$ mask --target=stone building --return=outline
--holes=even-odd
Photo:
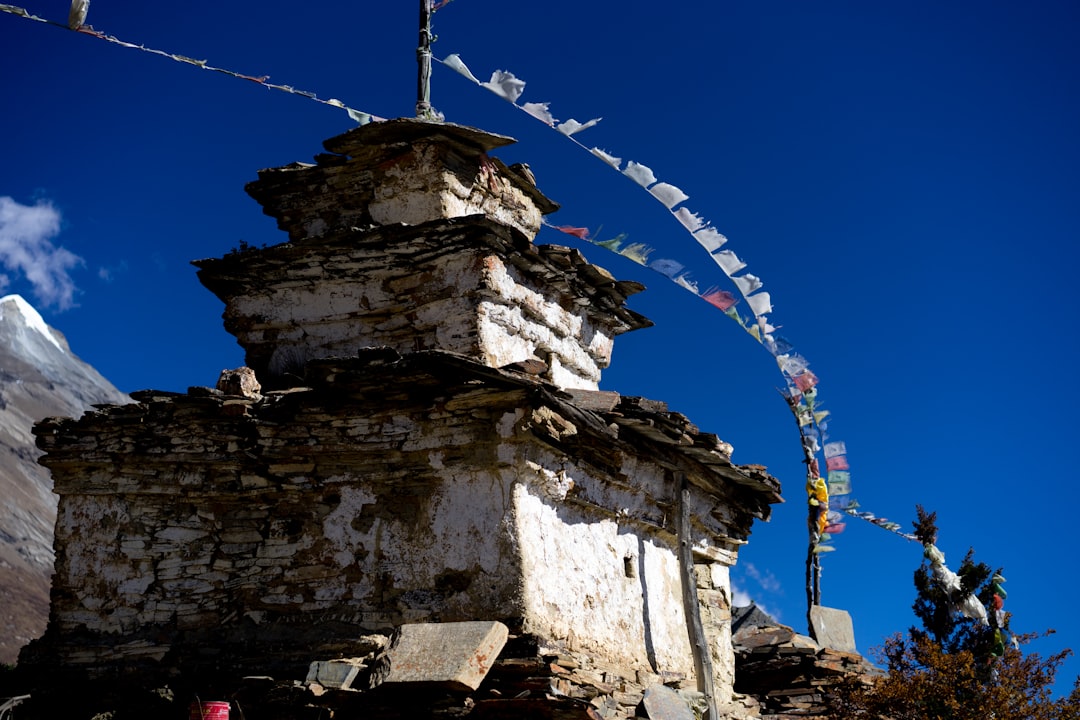
[[[253,374],[225,373],[217,388],[133,392],[134,404],[102,407],[77,419],[49,419],[35,429],[60,500],[55,543],[57,556],[49,629],[24,655],[24,661],[108,678],[134,669],[303,677],[313,659],[362,655],[369,640],[406,624],[499,621],[510,633],[496,669],[542,658],[562,660],[537,673],[550,678],[548,698],[579,699],[604,717],[630,716],[648,685],[699,687],[707,671],[720,704],[731,701],[734,674],[728,574],[756,519],[767,520],[780,486],[761,466],[733,464],[730,446],[659,402],[597,389],[616,335],[651,324],[624,304],[642,285],[618,281],[568,247],[532,244],[543,215],[558,208],[525,178],[488,154],[511,139],[451,124],[399,120],[363,126],[327,141],[317,160],[264,171],[247,189],[289,235],[288,242],[196,262],[201,282],[225,302],[224,323],[242,346]],[[704,634],[705,662],[689,638],[695,622]]]

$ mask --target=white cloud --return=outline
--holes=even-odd
[[[98,278],[106,283],[112,283],[115,279],[117,275],[126,272],[128,268],[126,261],[122,261],[118,264],[113,266],[101,266],[98,270]]]
[[[764,605],[759,599],[755,599],[749,592],[737,587],[733,583],[732,588],[732,607],[740,608],[755,605],[764,613],[779,622],[780,618],[779,611],[773,610],[771,604],[768,606]]]
[[[32,286],[35,297],[46,305],[63,310],[72,306],[76,287],[68,271],[83,264],[83,259],[64,248],[55,246],[51,241],[60,231],[60,214],[48,201],[38,201],[34,206],[22,205],[10,197],[0,196],[0,270],[22,275]],[[12,278],[0,271],[0,289],[10,284]]]
[[[753,604],[777,621],[781,620],[780,613],[775,607],[774,601],[779,601],[778,596],[784,595],[782,584],[771,571],[758,569],[753,563],[745,562],[740,562],[736,567],[739,572],[740,579],[736,582],[736,576],[732,576],[732,607],[744,607]],[[756,585],[758,589],[751,588]]]
[[[782,591],[781,584],[772,572],[767,570],[763,572],[751,563],[744,563],[743,568],[748,576],[757,582],[764,591],[768,593],[774,593]]]

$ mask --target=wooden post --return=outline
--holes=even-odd
[[[417,49],[418,73],[418,81],[416,111],[416,117],[421,118],[428,117],[433,112],[430,100],[431,52],[431,0],[420,0],[419,44]]]
[[[685,473],[675,473],[677,500],[676,529],[679,552],[678,556],[681,573],[683,602],[694,663],[698,691],[704,695],[708,709],[707,720],[718,720],[718,711],[716,706],[711,650],[702,624],[692,549],[692,541],[689,505],[689,486]]]

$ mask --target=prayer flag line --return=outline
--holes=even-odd
[[[800,426],[804,459],[807,465],[808,504],[818,512],[812,537],[813,553],[834,550],[828,543],[832,535],[843,531],[842,513],[859,518],[910,540],[915,537],[903,532],[899,524],[858,509],[858,503],[851,498],[850,467],[845,452],[825,455],[829,480],[821,479],[817,455],[821,450],[820,441],[828,439],[827,411],[819,409],[818,392],[819,379],[809,368],[804,358],[793,353],[791,343],[774,333],[778,329],[767,320],[773,309],[770,293],[761,291],[764,281],[751,273],[736,274],[748,267],[733,251],[720,249],[728,240],[705,219],[682,205],[690,197],[675,185],[659,181],[652,169],[631,159],[624,166],[622,159],[603,149],[582,144],[574,135],[599,123],[600,117],[582,123],[572,118],[559,124],[553,115],[548,102],[518,104],[527,83],[508,71],[496,70],[487,82],[480,81],[468,68],[457,53],[439,61],[476,84],[498,95],[519,109],[554,129],[584,150],[638,184],[665,207],[706,251],[736,287],[753,316],[753,321],[742,315],[734,306],[740,301],[730,292],[713,287],[702,292],[682,263],[665,257],[649,261],[654,249],[641,243],[623,244],[624,235],[606,242],[592,239],[587,228],[548,225],[553,228],[614,252],[663,275],[722,311],[736,321],[774,356],[787,383],[785,397]]]

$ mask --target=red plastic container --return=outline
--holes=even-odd
[[[206,702],[195,702],[190,705],[190,720],[229,720],[230,703],[222,701],[208,701]]]

